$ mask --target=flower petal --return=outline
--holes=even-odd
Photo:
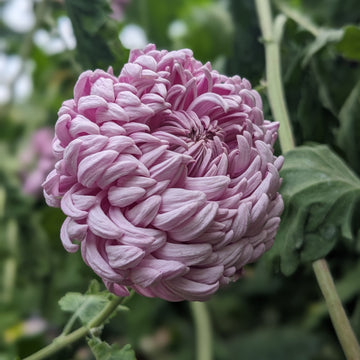
[[[123,232],[104,212],[101,208],[99,204],[90,209],[88,215],[88,223],[90,230],[96,235],[108,239],[117,239],[122,238]]]

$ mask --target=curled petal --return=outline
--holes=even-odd
[[[86,115],[86,111],[94,109],[98,109],[102,108],[107,109],[108,107],[108,102],[103,98],[99,96],[95,95],[87,95],[89,96],[84,96],[79,99],[78,104],[78,109],[80,113]]]
[[[205,206],[191,219],[185,223],[173,229],[169,232],[170,236],[175,240],[180,241],[189,241],[197,237],[203,233],[211,223],[215,216],[218,208],[218,203],[212,202]]]
[[[202,205],[206,203],[206,198],[205,194],[201,191],[196,191],[179,188],[168,188],[163,192],[162,197],[162,201],[160,209],[163,212],[167,212],[171,211],[176,210],[180,207],[187,205],[192,202],[198,203],[198,205]]]
[[[98,238],[92,234],[89,234],[86,239],[86,240],[81,243],[82,249],[82,255],[86,263],[103,279],[114,282],[121,283],[124,278],[124,274],[119,271],[114,271],[103,256],[99,250],[98,245]]]
[[[90,94],[99,96],[103,98],[107,101],[110,102],[114,102],[115,98],[114,89],[113,84],[114,86],[114,82],[110,79],[101,77],[97,80],[96,80],[94,84],[92,85]]]
[[[184,188],[191,190],[195,190],[204,192],[208,200],[220,199],[222,195],[225,191],[230,183],[230,178],[226,176],[212,176],[210,177],[187,177],[184,183]]]
[[[90,230],[96,235],[108,239],[117,239],[122,238],[123,232],[104,212],[99,205],[96,205],[92,208],[91,208],[88,214],[88,223]]]
[[[182,277],[171,281],[167,281],[166,285],[177,294],[182,298],[186,298],[190,301],[202,301],[206,300],[215,292],[216,292],[219,287],[219,281],[212,284],[206,284],[198,282],[193,281]]]
[[[206,93],[197,97],[191,104],[188,108],[187,110],[196,112],[199,117],[206,114],[214,108],[218,107],[222,108],[225,113],[228,109],[228,105],[220,95],[213,93]]]
[[[80,209],[75,206],[72,198],[73,190],[71,189],[70,191],[66,192],[62,199],[61,200],[61,208],[64,213],[74,219],[81,219],[87,217],[88,213],[89,212]]]
[[[118,283],[110,281],[106,279],[102,279],[107,289],[114,294],[120,297],[124,297],[129,295],[129,293],[128,289],[124,286],[118,284]]]
[[[155,195],[148,198],[127,211],[126,216],[134,225],[139,226],[145,227],[152,222],[156,215],[160,206],[161,198],[159,195]]]
[[[107,244],[105,247],[108,258],[109,264],[112,268],[117,269],[125,269],[132,268],[138,265],[145,256],[145,251],[135,246],[121,245],[111,245]]]
[[[69,229],[69,224],[72,222],[71,218],[67,217],[62,225],[60,233],[60,237],[63,245],[65,249],[69,252],[75,252],[78,250],[79,246],[78,244],[74,244],[72,240],[70,239],[69,232],[68,227]]]
[[[224,270],[224,266],[223,265],[219,265],[217,266],[201,268],[192,267],[189,272],[185,275],[186,278],[192,281],[206,284],[210,285],[214,283],[214,278],[216,282],[223,274]]]
[[[207,258],[212,254],[212,246],[209,244],[181,244],[167,243],[154,253],[157,257],[168,260],[175,260],[179,261],[187,266],[195,265],[201,262]]]
[[[189,201],[186,205],[165,213],[157,214],[152,223],[153,226],[164,231],[168,231],[187,221],[191,217],[195,214],[198,209],[202,204],[202,202],[196,201]]]
[[[111,205],[121,207],[125,207],[133,203],[142,197],[146,192],[146,190],[140,187],[111,187],[109,190],[108,194],[108,198]]]
[[[121,181],[122,178],[129,174],[134,173],[137,168],[138,170],[138,164],[130,160],[126,160],[122,161],[118,161],[107,167],[101,177],[97,179],[97,184],[100,188],[104,189],[109,185],[116,181]]]
[[[90,155],[85,158],[79,163],[78,172],[78,181],[82,184],[87,187],[93,187],[98,179],[106,169],[110,167],[110,166],[117,157],[118,153],[113,150],[106,150],[99,153],[94,154]]]

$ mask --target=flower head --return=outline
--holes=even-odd
[[[261,98],[248,81],[237,76],[227,77],[194,59],[192,52],[187,49],[169,52],[156,50],[155,45],[149,45],[142,51],[134,50],[118,77],[110,71],[87,71],[81,75],[75,86],[73,99],[64,102],[59,112],[53,148],[58,161],[44,184],[44,194],[49,205],[60,207],[67,216],[60,231],[64,247],[72,253],[81,246],[83,259],[103,280],[108,289],[119,296],[127,295],[127,286],[145,296],[162,298],[171,301],[208,299],[220,286],[238,278],[242,273],[244,265],[255,260],[271,247],[278,227],[283,206],[282,198],[278,193],[280,182],[278,171],[284,159],[273,155],[273,145],[277,136],[278,124],[263,119]]]

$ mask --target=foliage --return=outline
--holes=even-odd
[[[322,145],[315,146],[301,146],[285,154],[285,163],[281,171],[283,179],[282,192],[285,203],[285,209],[282,222],[277,235],[277,240],[271,252],[273,256],[280,256],[280,264],[282,272],[289,274],[293,273],[300,262],[310,262],[326,256],[334,247],[337,240],[343,239],[348,242],[351,248],[359,248],[359,244],[354,244],[354,234],[359,233],[359,224],[355,224],[353,230],[354,210],[360,201],[360,180],[342,160],[326,146]]]
[[[111,346],[105,342],[103,342],[98,338],[93,338],[87,341],[91,349],[95,356],[96,360],[136,360],[134,351],[132,350],[130,345],[126,345],[122,348],[121,348],[115,344]]]
[[[23,33],[13,29],[4,17],[11,0],[0,2],[1,64],[11,56],[18,57],[21,67],[15,72],[10,67],[0,74],[0,94],[8,93],[9,97],[0,97],[0,151],[2,155],[0,165],[0,359],[22,358],[41,348],[65,330],[87,323],[111,300],[101,285],[91,282],[94,275],[82,262],[80,253],[68,256],[61,244],[58,231],[64,218],[60,211],[47,207],[41,196],[32,197],[22,193],[22,168],[20,154],[37,128],[54,125],[61,102],[71,97],[79,71],[112,66],[117,75],[129,53],[117,36],[132,23],[144,29],[148,41],[156,43],[159,48],[190,47],[198,59],[212,62],[214,67],[231,75],[238,74],[249,79],[262,93],[266,94],[264,51],[253,1],[187,0],[157,0],[132,0],[125,6],[123,19],[119,22],[110,17],[111,9],[107,0],[85,1],[33,1],[34,27]],[[360,33],[357,0],[330,1],[291,0],[273,2],[273,15],[286,14],[281,47],[281,56],[285,95],[298,148],[285,155],[282,193],[286,204],[280,229],[273,248],[255,264],[247,267],[243,278],[218,292],[208,303],[213,320],[215,358],[341,360],[343,356],[336,341],[311,269],[311,261],[326,256],[336,278],[339,292],[356,332],[360,337],[360,288],[359,284],[360,220],[360,130],[359,126],[360,100]],[[129,304],[130,311],[120,311],[104,328],[54,355],[51,359],[160,359],[192,359],[195,346],[193,324],[187,303],[173,303],[135,296]],[[78,46],[52,52],[37,40],[38,30],[61,43],[62,35],[57,23],[65,17],[70,20]],[[34,87],[27,97],[21,98],[21,92],[25,87],[22,78],[28,72]],[[265,116],[271,119],[267,98],[263,96]]]

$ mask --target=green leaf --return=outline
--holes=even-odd
[[[344,152],[350,164],[354,170],[360,173],[360,165],[359,161],[360,157],[360,123],[359,119],[360,107],[360,80],[353,89],[342,107],[339,113],[340,126],[337,133],[337,144]]]
[[[129,344],[125,345],[122,349],[117,344],[111,345],[107,343],[96,337],[95,337],[88,340],[88,344],[92,351],[95,356],[96,360],[136,360],[135,353]]]
[[[63,297],[59,300],[59,304],[62,310],[65,311],[74,313],[74,316],[80,319],[83,324],[86,324],[92,320],[109,302],[108,296],[105,294],[88,294],[84,295],[80,293],[74,292],[69,292]]]
[[[344,35],[340,41],[337,45],[337,50],[346,58],[350,60],[360,61],[360,26],[350,25],[344,28]]]
[[[91,6],[87,0],[66,0],[66,7],[68,15],[71,20],[73,27],[77,43],[77,57],[82,66],[86,69],[90,69],[101,68],[106,70],[109,66],[113,66],[115,71],[118,72],[122,66],[127,61],[128,51],[123,48],[118,37],[118,32],[115,20],[109,18],[110,10],[109,2],[105,0],[96,0],[92,1]]]
[[[314,146],[301,146],[285,154],[285,163],[281,173],[283,180],[281,191],[285,204],[285,210],[282,216],[282,221],[271,253],[272,259],[280,259],[280,269],[284,274],[289,275],[293,273],[300,263],[311,261],[324,257],[330,252],[339,238],[343,238],[353,245],[354,232],[358,230],[353,228],[353,224],[359,227],[360,222],[353,222],[356,208],[360,205],[360,180],[344,162],[326,146],[322,145]]]
[[[305,52],[304,58],[302,62],[302,66],[306,66],[311,58],[319,51],[324,47],[330,43],[336,42],[340,40],[342,38],[343,34],[343,30],[341,29],[332,29],[320,28],[318,34],[314,40],[310,44],[307,48]]]

